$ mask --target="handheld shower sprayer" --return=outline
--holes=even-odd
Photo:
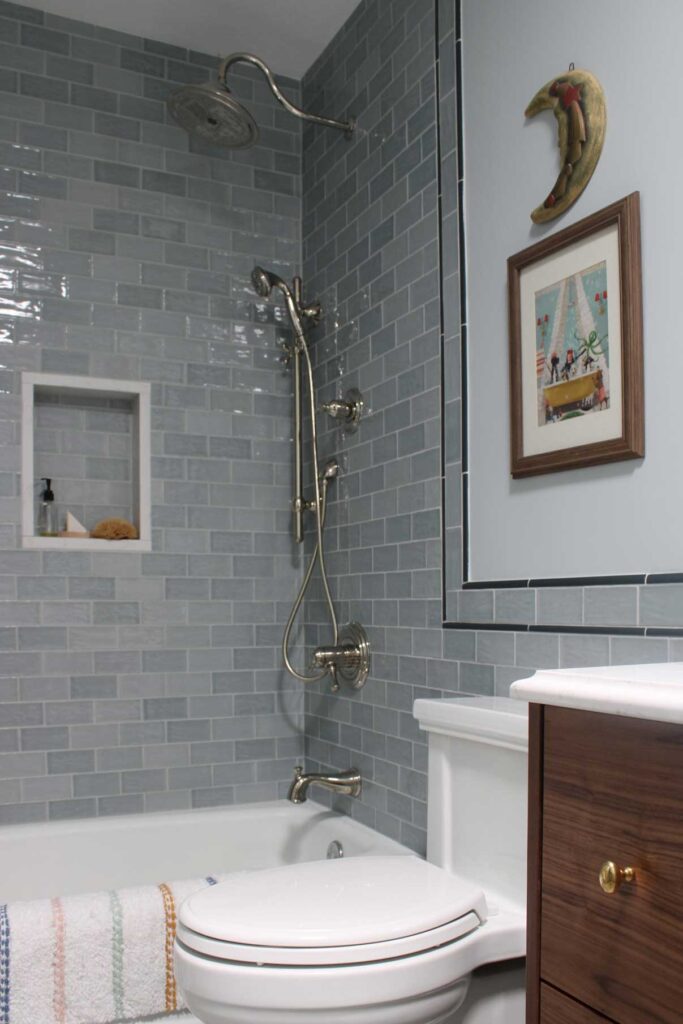
[[[301,346],[303,339],[303,329],[300,318],[301,314],[291,289],[284,280],[274,273],[266,270],[257,265],[252,272],[251,277],[252,284],[258,296],[265,299],[270,297],[273,288],[279,289],[284,296],[293,330],[296,336],[297,347]]]
[[[280,283],[286,289],[287,286],[282,282],[280,278],[259,266],[255,266],[251,274],[251,282],[256,293],[262,298],[268,298],[276,281]]]
[[[321,480],[330,482],[338,477],[340,471],[340,467],[336,458],[330,458],[323,468],[321,474]]]
[[[292,290],[287,283],[275,273],[264,270],[261,266],[257,266],[252,270],[251,279],[255,291],[262,298],[269,298],[274,287],[283,293],[292,325],[298,340],[300,331],[302,318],[309,319],[316,323],[322,318],[322,307],[318,302],[307,305],[303,305],[300,298],[301,280],[295,277]]]

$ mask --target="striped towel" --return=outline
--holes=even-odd
[[[0,907],[0,1024],[107,1024],[160,1014],[169,1014],[184,1008],[173,973],[173,947],[176,925],[176,909],[187,896],[222,879],[218,876],[200,879],[59,898],[11,903]]]

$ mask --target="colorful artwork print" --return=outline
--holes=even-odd
[[[536,366],[539,427],[607,410],[610,404],[607,267],[605,260],[551,285],[535,294],[536,335]]]

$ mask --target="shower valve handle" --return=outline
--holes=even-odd
[[[326,412],[331,418],[343,420],[351,418],[352,411],[348,403],[340,400],[333,400],[324,403],[320,407],[321,411]]]
[[[340,422],[347,432],[355,431],[363,414],[364,404],[361,393],[357,389],[353,388],[347,391],[342,399],[334,399],[321,405],[320,410],[326,413],[332,418]]]
[[[334,683],[345,682],[355,689],[361,689],[368,677],[370,665],[370,645],[364,629],[358,622],[351,622],[339,629],[337,643],[316,648],[313,653],[313,663],[316,669],[325,669],[331,674]]]

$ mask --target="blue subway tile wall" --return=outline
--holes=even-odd
[[[331,696],[324,685],[307,693],[306,749],[309,766],[327,769],[358,765],[366,779],[361,800],[335,799],[335,806],[424,853],[426,836],[427,753],[425,739],[412,717],[412,702],[418,697],[508,693],[510,684],[539,668],[668,660],[680,656],[681,641],[675,639],[441,628],[441,330],[444,342],[446,475],[451,521],[445,522],[449,581],[460,574],[461,420],[455,37],[455,0],[364,0],[303,80],[304,105],[334,117],[355,115],[359,126],[351,140],[305,128],[303,146],[303,237],[305,278],[310,295],[320,295],[334,313],[318,331],[314,346],[319,387],[326,397],[341,396],[349,385],[361,388],[369,411],[355,435],[327,426],[323,435],[324,455],[340,454],[344,472],[332,493],[327,534],[333,593],[340,596],[340,620],[357,619],[367,626],[373,650],[371,677],[362,691]],[[619,623],[630,608],[646,625],[681,625],[680,586],[449,592],[449,620],[499,623]],[[319,590],[307,604],[307,630],[312,645],[330,635]]]
[[[215,75],[215,58],[62,18],[0,0],[0,756],[0,823],[214,805],[282,796],[293,765],[305,751],[309,768],[361,767],[365,781],[363,799],[334,801],[340,809],[421,851],[425,850],[427,746],[411,715],[415,697],[507,693],[510,683],[538,668],[681,658],[680,639],[441,628],[441,380],[446,375],[447,578],[460,573],[461,412],[454,0],[365,0],[303,79],[304,106],[337,118],[356,116],[358,127],[350,141],[332,129],[304,128],[275,105],[261,78],[235,67],[236,86],[261,124],[261,143],[250,151],[223,153],[189,140],[164,111],[168,89]],[[154,545],[150,554],[23,551],[18,545],[19,376],[22,369],[104,376],[152,382]],[[303,690],[280,670],[279,641],[302,565],[289,539],[291,482],[291,376],[277,361],[287,322],[281,308],[256,301],[247,281],[254,262],[264,262],[289,278],[303,266],[307,298],[321,298],[327,315],[312,337],[320,400],[357,385],[366,398],[366,416],[353,436],[322,422],[322,457],[338,455],[343,473],[332,486],[326,534],[329,570],[340,619],[365,623],[373,646],[372,674],[364,691],[332,696],[324,686]],[[636,612],[647,626],[680,625],[681,588],[674,583],[654,590],[636,587],[448,592],[449,617],[476,623],[614,623]],[[306,640],[311,645],[330,638],[320,586],[305,600]],[[65,425],[55,436],[59,458],[93,459]],[[114,436],[99,414],[91,442]]]
[[[262,125],[260,145],[244,152],[221,151],[190,140],[167,116],[164,99],[178,84],[216,77],[215,58],[3,2],[0,6],[0,643],[0,823],[202,806],[278,797],[303,749],[303,695],[279,670],[278,632],[300,568],[287,536],[291,465],[290,378],[278,364],[283,311],[257,301],[247,284],[254,261],[265,261],[289,278],[300,266],[300,125],[273,103],[262,80],[236,67],[235,85]],[[20,374],[25,369],[152,382],[153,551],[148,554],[21,550],[19,542]],[[41,447],[57,446],[53,486],[60,501],[60,475],[104,472],[93,463],[99,455],[123,450],[105,410],[96,410],[88,432],[79,423],[50,423],[51,408],[40,409]],[[100,490],[116,508],[115,483],[106,480]],[[296,98],[298,83],[284,81],[284,88]]]
[[[373,654],[371,677],[363,691],[330,696],[323,685],[309,692],[307,703],[307,757],[313,765],[344,768],[354,763],[363,772],[364,790],[361,801],[341,800],[338,805],[363,821],[417,849],[424,849],[426,817],[426,747],[411,713],[415,697],[494,691],[493,666],[467,665],[462,679],[457,661],[449,661],[441,625],[440,586],[440,343],[435,26],[433,5],[413,0],[365,0],[305,77],[303,85],[304,104],[331,116],[355,115],[359,124],[352,140],[304,129],[303,170],[303,235],[305,280],[311,296],[319,294],[335,307],[335,323],[320,328],[314,344],[319,385],[326,398],[341,394],[349,385],[361,388],[368,411],[356,434],[346,434],[332,425],[323,433],[324,454],[340,453],[344,470],[332,496],[327,533],[333,590],[340,598],[340,620],[357,619],[368,628]],[[306,609],[311,642],[327,636],[323,606],[317,593]]]

